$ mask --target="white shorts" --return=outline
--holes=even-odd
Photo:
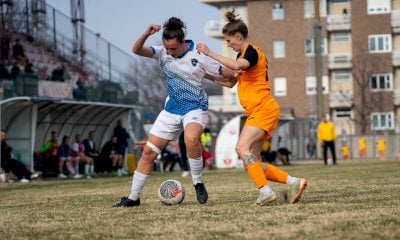
[[[152,127],[149,132],[154,135],[163,139],[174,141],[178,139],[180,134],[184,129],[188,123],[197,123],[201,125],[203,129],[207,126],[208,120],[208,111],[204,111],[199,109],[193,110],[184,115],[178,115],[170,113],[164,110],[161,111]]]

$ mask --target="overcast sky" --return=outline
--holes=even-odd
[[[187,24],[187,39],[191,39],[197,42],[204,42],[217,52],[221,51],[222,41],[206,37],[204,29],[207,21],[220,19],[219,10],[215,7],[201,3],[199,0],[84,0],[85,14],[85,26],[96,33],[100,33],[102,37],[123,50],[129,53],[132,45],[150,23],[157,23],[161,24],[169,18],[173,16],[180,18]],[[54,7],[68,16],[71,16],[70,4],[70,0],[47,0],[46,3]],[[149,39],[146,45],[160,43],[162,34],[158,33]]]

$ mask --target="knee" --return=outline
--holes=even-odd
[[[248,149],[244,146],[240,144],[237,144],[235,148],[236,153],[240,156],[243,156],[244,153],[248,152]]]
[[[187,148],[193,148],[198,147],[200,143],[199,138],[200,137],[192,136],[185,136],[185,144]]]

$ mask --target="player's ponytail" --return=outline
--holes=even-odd
[[[172,17],[165,22],[164,21],[163,28],[164,29],[163,31],[162,38],[168,40],[172,39],[176,39],[181,43],[184,41],[185,37],[185,31],[186,27],[184,23],[180,19],[175,17]]]
[[[237,14],[235,14],[235,9],[234,9],[231,11],[226,12],[225,16],[228,21],[228,22],[223,28],[222,32],[223,34],[232,35],[236,34],[238,32],[242,34],[244,38],[247,38],[248,34],[248,29],[245,23],[240,18],[239,19]]]

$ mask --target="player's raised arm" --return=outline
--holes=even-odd
[[[148,37],[153,34],[157,32],[161,29],[161,25],[155,24],[151,24],[146,30],[137,40],[133,46],[132,48],[132,52],[138,55],[151,58],[153,56],[153,52],[151,48],[143,46]]]

